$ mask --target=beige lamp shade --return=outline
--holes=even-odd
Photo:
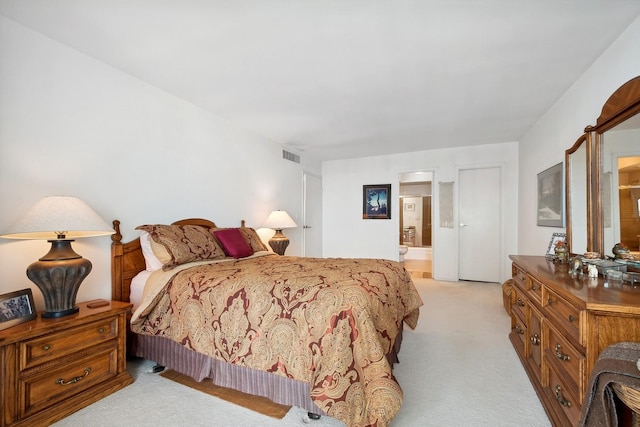
[[[106,222],[90,207],[84,202],[78,198],[65,196],[49,196],[40,200],[16,222],[7,229],[1,237],[9,239],[39,239],[43,240],[66,239],[71,240],[79,238],[109,235],[115,232],[111,226]]]
[[[77,197],[53,196],[43,198],[5,232],[1,237],[11,239],[27,239],[48,240],[52,245],[48,253],[27,267],[27,277],[39,287],[43,294],[46,310],[40,314],[44,318],[57,318],[76,313],[80,310],[75,303],[78,290],[82,282],[92,269],[92,263],[75,252],[70,245],[73,240],[79,238],[109,235],[115,232],[95,211]]]
[[[270,214],[264,222],[263,227],[277,230],[281,230],[287,228],[293,228],[298,227],[296,223],[286,211],[277,210],[270,213]]]

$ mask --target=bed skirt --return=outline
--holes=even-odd
[[[323,415],[327,415],[310,399],[310,387],[308,383],[240,366],[230,364],[190,350],[175,342],[163,337],[137,335],[132,355],[153,361],[160,365],[191,377],[198,382],[209,379],[216,385],[267,398],[279,404],[301,407],[308,411]]]
[[[278,404],[301,407],[310,412],[322,415],[327,414],[310,399],[310,385],[305,382],[224,362],[206,355],[201,354],[187,348],[165,337],[142,335],[132,333],[128,336],[129,354],[149,360],[167,368],[188,376],[199,382],[209,378],[216,386],[229,388],[250,394],[265,397]],[[386,356],[391,366],[398,362],[398,355],[402,340],[402,327],[395,341],[393,350]]]

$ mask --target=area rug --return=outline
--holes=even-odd
[[[282,405],[274,402],[267,398],[253,395],[227,388],[218,386],[208,379],[198,382],[192,378],[172,370],[165,370],[160,375],[165,378],[202,392],[260,413],[264,415],[280,419],[284,418],[291,408],[291,406]]]

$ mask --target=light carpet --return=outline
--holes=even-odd
[[[390,427],[438,426],[549,427],[550,423],[508,338],[510,320],[503,307],[501,285],[494,283],[460,282],[446,282],[417,278],[415,283],[425,304],[421,309],[419,324],[415,331],[406,328],[398,365],[393,370],[404,392],[404,404]],[[187,387],[151,372],[154,363],[149,361],[128,362],[128,368],[136,380],[133,384],[56,423],[56,427],[166,426],[265,427],[337,427],[345,424],[326,416],[317,421],[308,419],[306,410],[294,407],[281,419],[270,417]]]
[[[54,424],[55,427],[114,427],[118,426],[155,427],[209,426],[222,427],[344,427],[344,423],[329,417],[322,417],[318,420],[311,420],[304,409],[293,406],[281,420],[243,407],[183,385],[153,372],[154,362],[139,359],[128,362],[127,368],[135,379],[134,383],[115,393],[85,408]]]

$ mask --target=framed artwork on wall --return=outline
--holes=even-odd
[[[32,290],[29,288],[5,294],[0,295],[0,330],[8,328],[27,321],[35,319],[37,315],[33,298]]]
[[[560,227],[564,227],[564,196],[563,163],[560,163],[547,169],[537,175],[537,226]]]
[[[381,184],[379,185],[363,185],[363,219],[391,219],[391,184]]]

